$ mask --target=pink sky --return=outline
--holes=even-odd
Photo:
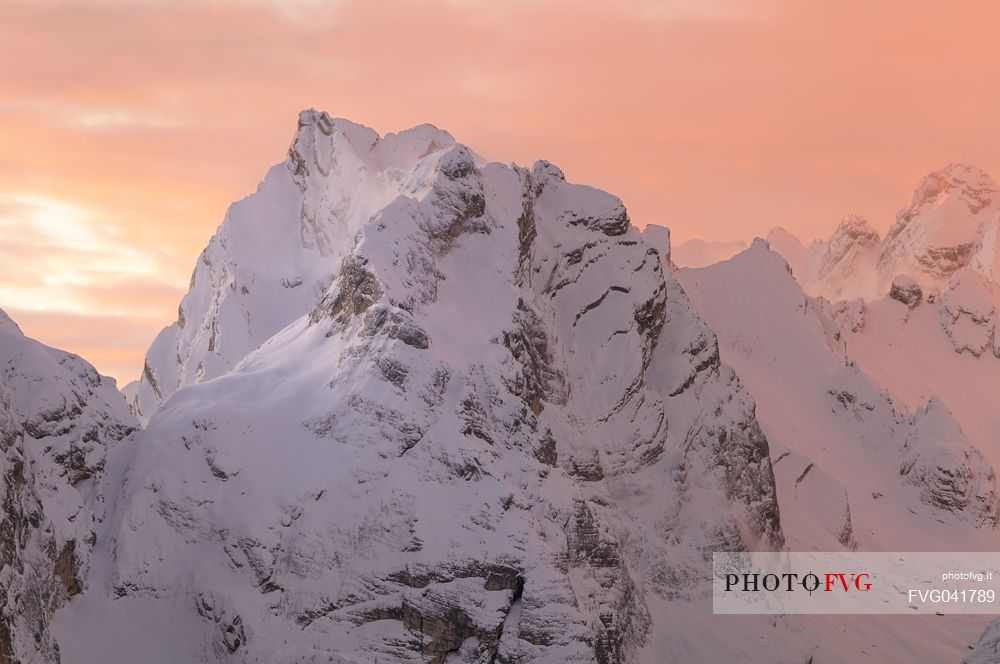
[[[1000,9],[988,2],[752,0],[672,0],[605,3],[588,0],[431,0],[410,2],[139,0],[134,2],[9,0],[0,5],[0,303],[31,336],[82,355],[124,383],[138,376],[145,348],[159,328],[173,319],[196,257],[222,218],[227,204],[252,192],[269,165],[283,159],[300,108],[313,107],[389,132],[432,121],[489,158],[526,164],[543,157],[560,165],[570,177],[622,196],[636,224],[669,224],[676,239],[749,239],[779,224],[807,239],[828,233],[848,212],[860,212],[884,232],[922,174],[953,160],[971,161],[1000,176],[1000,73],[995,36]]]

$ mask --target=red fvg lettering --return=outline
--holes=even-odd
[[[871,585],[868,573],[850,574],[850,579],[846,573],[825,573],[824,592],[831,592],[838,589],[838,585],[844,592],[848,592],[853,588],[858,591],[865,592],[871,589]]]

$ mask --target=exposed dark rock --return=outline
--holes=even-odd
[[[547,465],[555,467],[558,460],[556,441],[549,430],[542,437],[539,445],[535,450],[535,458],[540,462]]]
[[[76,568],[77,564],[75,555],[76,543],[75,539],[67,541],[55,562],[54,571],[55,576],[59,579],[67,595],[71,597],[81,592],[81,585],[76,576],[77,572]]]
[[[366,268],[367,260],[357,256],[352,256],[344,261],[336,286],[325,295],[310,315],[310,322],[315,324],[326,316],[342,324],[347,323],[353,316],[364,312],[382,296],[382,289],[376,277]]]
[[[540,414],[546,401],[560,403],[564,401],[564,377],[553,365],[545,326],[539,317],[523,300],[519,298],[514,320],[516,328],[504,332],[502,342],[522,369],[514,380],[508,382],[507,386],[511,393],[522,398],[535,416]]]
[[[595,661],[599,664],[623,664],[642,642],[650,623],[648,611],[644,603],[637,593],[632,579],[619,553],[619,545],[607,529],[603,528],[586,501],[576,500],[575,511],[570,517],[566,530],[567,543],[566,562],[568,567],[586,566],[592,570],[607,596],[602,599],[602,609],[595,624],[591,626],[595,633],[593,643]]]
[[[383,334],[392,339],[397,339],[410,346],[420,349],[426,349],[430,346],[426,332],[414,322],[412,315],[405,311],[380,304],[376,304],[366,311],[363,321],[362,333],[369,335]]]
[[[898,276],[893,279],[889,294],[890,297],[905,304],[912,309],[921,303],[923,299],[923,293],[918,283],[914,280],[905,276]]]
[[[578,477],[586,481],[593,482],[599,481],[604,479],[604,471],[598,454],[595,450],[590,458],[586,459],[572,459],[570,462],[570,467],[569,471],[571,475]]]

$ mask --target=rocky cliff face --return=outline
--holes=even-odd
[[[312,111],[304,114],[288,161],[272,170],[256,195],[235,206],[200,261],[179,322],[159,336],[147,361],[145,405],[165,398],[134,446],[114,513],[99,536],[106,565],[91,576],[87,592],[59,615],[64,662],[123,661],[122,625],[136,626],[151,661],[532,662],[634,662],[655,632],[670,627],[659,603],[706,595],[706,551],[778,547],[784,542],[767,439],[756,420],[754,403],[720,355],[715,335],[699,318],[661,255],[634,230],[620,199],[568,181],[557,167],[542,161],[530,168],[480,163],[471,151],[430,127],[381,139],[369,130]],[[185,625],[185,642],[174,638],[177,624]]]
[[[0,311],[0,501],[3,515],[0,524],[0,662],[60,662],[60,651],[49,629],[52,616],[67,600],[85,590],[97,526],[105,511],[100,481],[109,449],[122,441],[138,426],[113,382],[77,356],[52,349],[25,337],[5,313]]]

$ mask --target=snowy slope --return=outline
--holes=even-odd
[[[967,268],[956,272],[944,292],[937,297],[925,296],[908,305],[891,297],[884,298],[864,306],[852,330],[844,330],[843,337],[851,357],[878,383],[891,392],[899,405],[909,410],[921,408],[932,399],[939,399],[958,421],[964,434],[983,454],[992,465],[1000,464],[1000,391],[1000,360],[996,346],[996,328],[1000,315],[1000,287],[980,273]]]
[[[13,321],[0,310],[0,496],[3,512],[0,524],[0,661],[57,662],[59,653],[48,627],[53,612],[70,598],[85,589],[96,528],[105,511],[100,481],[108,452],[138,426],[112,380],[99,375],[93,367],[77,356],[53,349],[25,337]]]
[[[630,662],[657,656],[653,637],[675,631],[662,607],[705,596],[708,549],[775,548],[783,543],[767,440],[756,421],[753,401],[720,357],[715,336],[698,316],[659,254],[632,228],[621,200],[597,190],[568,182],[556,166],[540,161],[532,168],[480,163],[460,144],[404,149],[391,179],[373,166],[349,168],[338,142],[340,121],[307,112],[294,143],[295,158],[268,175],[283,186],[306,177],[305,191],[351,191],[356,215],[332,215],[339,203],[319,196],[310,216],[333,224],[324,256],[297,242],[300,196],[271,197],[268,186],[236,207],[206,252],[205,275],[254,274],[207,288],[200,271],[182,305],[184,327],[168,328],[151,349],[148,374],[181,387],[165,398],[134,445],[116,457],[107,484],[117,488],[114,515],[103,523],[87,591],[58,614],[56,629],[65,662],[126,662],[141,647],[145,661],[390,662]],[[296,317],[253,350],[254,293],[261,293],[263,316],[277,315],[261,267],[234,260],[226,251],[265,257],[275,239],[266,233],[237,235],[238,220],[274,220],[270,233],[292,232],[290,256],[306,258],[293,269],[319,289]],[[156,360],[166,337],[170,351],[192,330],[177,370]],[[368,130],[351,129],[377,147],[383,143]],[[269,275],[288,275],[285,256]],[[205,366],[201,381],[184,373]]]
[[[1000,397],[987,386],[1000,386],[1000,361],[978,343],[993,323],[991,291],[976,273],[959,273],[957,281],[973,280],[974,288],[955,296],[950,309],[980,324],[962,338],[954,333],[955,322],[945,302],[908,304],[888,297],[866,305],[859,300],[832,305],[804,294],[784,259],[759,239],[749,249],[730,260],[703,269],[679,270],[677,275],[706,321],[719,335],[722,360],[734,366],[756,401],[758,418],[769,439],[783,529],[790,550],[995,550],[999,544],[996,524],[999,499],[993,464],[1000,462],[995,431],[1000,430]],[[956,661],[981,627],[982,617],[932,618],[869,616],[825,621],[815,617],[788,618],[758,625],[775,649],[783,641],[790,662],[813,656],[819,661]],[[964,338],[976,340],[963,349]]]
[[[733,365],[756,399],[759,419],[770,440],[783,526],[791,549],[835,550],[839,545],[884,550],[934,550],[941,537],[961,537],[967,545],[995,543],[994,529],[1000,504],[993,468],[979,450],[990,446],[984,437],[967,435],[983,430],[980,413],[989,408],[963,408],[961,402],[971,397],[969,388],[937,381],[938,389],[900,394],[900,385],[886,378],[894,376],[914,387],[913,380],[901,375],[915,364],[932,365],[931,358],[939,355],[942,366],[957,358],[942,323],[921,330],[920,338],[897,344],[889,334],[867,328],[872,308],[887,309],[900,318],[912,314],[906,305],[890,298],[875,303],[862,313],[832,307],[803,293],[783,258],[758,239],[751,248],[730,260],[701,270],[680,270],[679,277],[707,322],[719,334],[723,360]],[[979,374],[1000,385],[1000,362],[989,356]],[[889,353],[921,358],[920,364],[904,359],[890,367]],[[881,368],[868,366],[878,356]]]

